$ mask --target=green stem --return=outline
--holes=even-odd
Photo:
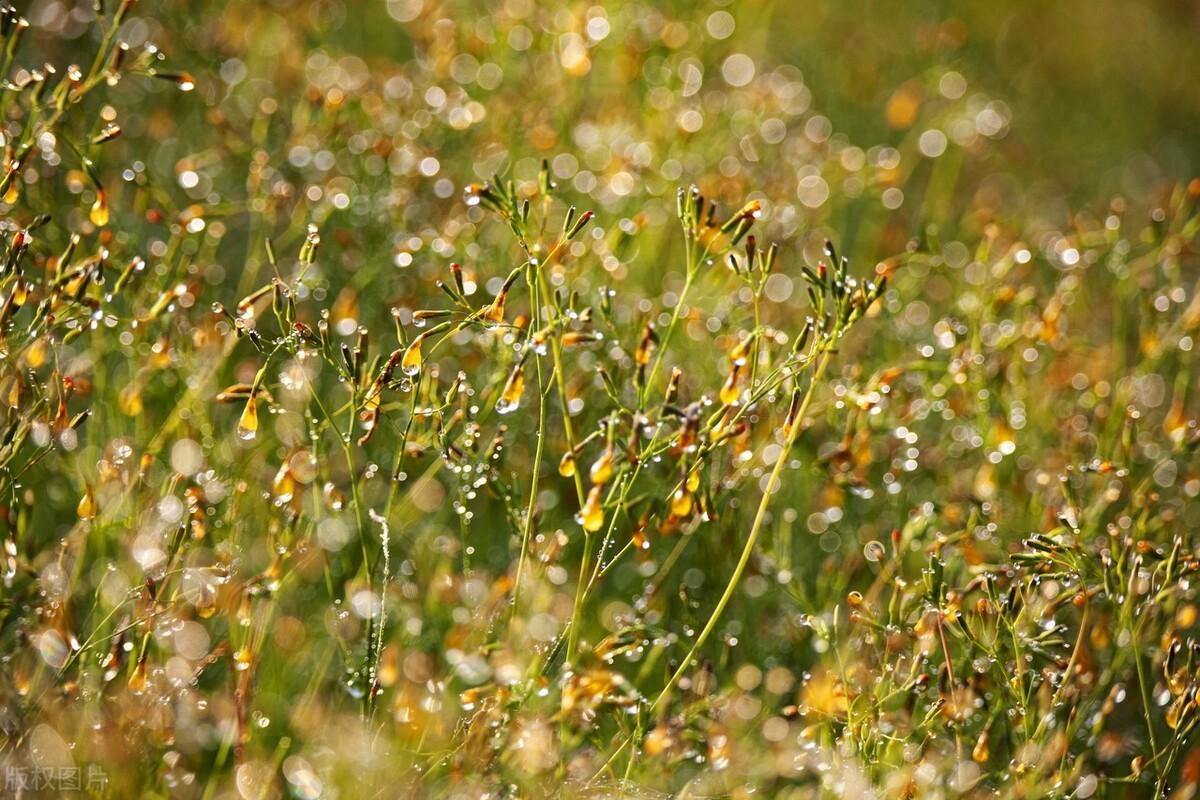
[[[536,506],[539,478],[543,456],[546,421],[546,408],[544,384],[540,357],[534,354],[538,384],[538,413],[537,442],[531,476],[530,492],[522,534],[521,548],[514,583],[512,613],[515,618],[518,606],[521,584],[528,552],[528,548]],[[536,331],[540,325],[538,285],[530,272],[527,277],[534,321],[530,331]],[[528,270],[539,270],[541,265],[530,263]],[[531,346],[527,340],[526,346]]]
[[[553,330],[550,336],[551,350],[553,361],[555,379],[563,422],[563,427],[567,446],[570,452],[574,452],[576,442],[569,411],[562,360],[562,349],[559,330]],[[543,296],[548,303],[553,296],[551,292],[543,269],[539,266],[538,271],[539,285]],[[574,482],[580,508],[584,504],[585,496],[580,472],[577,468],[574,472]]]
[[[766,518],[766,513],[772,496],[779,484],[792,447],[796,440],[805,415],[832,354],[832,348],[837,336],[836,331],[824,346],[811,381],[796,415],[789,428],[785,441],[764,489],[752,527],[736,566],[721,597],[701,632],[678,667],[649,708],[649,713],[653,714],[664,704],[679,681],[690,668],[693,659],[715,629],[723,613],[733,596],[752,555]],[[621,744],[602,768],[601,773],[632,741],[635,735],[630,735]]]
[[[690,668],[692,660],[714,630],[738,586],[753,553],[755,545],[763,527],[772,496],[778,487],[784,468],[802,425],[802,421],[830,359],[832,351],[827,348],[823,352],[795,418],[790,426],[785,440],[763,492],[752,527],[739,559],[722,595],[707,622],[678,668],[650,707],[651,712],[657,710],[668,698],[675,685]]]
[[[677,325],[679,317],[698,270],[698,262],[692,262],[692,246],[689,241],[688,254],[688,265],[684,285],[674,306],[671,319],[662,339],[659,344],[658,350],[645,383],[642,387],[639,398],[638,407],[643,409],[649,397],[650,392],[659,371]],[[707,248],[699,259],[700,263],[707,255]]]

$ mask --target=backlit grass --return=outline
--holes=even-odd
[[[1029,174],[1021,97],[995,98],[957,60],[961,21],[938,27],[928,68],[897,83],[879,113],[887,141],[855,141],[820,110],[823,89],[765,45],[773,19],[759,7],[438,3],[138,4],[128,1],[0,13],[4,169],[0,174],[0,539],[0,756],[7,795],[127,797],[1192,797],[1200,780],[1197,591],[1200,472],[1195,341],[1200,325],[1200,181],[1133,155],[1121,195],[1081,198]]]

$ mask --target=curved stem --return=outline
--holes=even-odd
[[[692,660],[714,630],[733,595],[749,562],[763,525],[770,500],[780,481],[784,465],[795,442],[804,416],[831,356],[835,337],[826,344],[797,414],[790,427],[783,446],[765,487],[752,527],[737,564],[722,595],[704,627],[688,652],[648,710],[651,715],[669,698],[671,692],[690,667]],[[591,780],[594,781],[609,768],[637,735],[636,731],[625,738]]]
[[[534,356],[538,386],[538,411],[537,442],[530,480],[530,493],[523,527],[520,553],[514,583],[512,614],[515,617],[517,611],[522,578],[527,558],[528,548],[537,501],[539,476],[541,469],[546,431],[546,403],[541,361],[535,352]],[[536,331],[540,324],[538,285],[531,273],[527,275],[534,323],[529,330]],[[541,265],[530,263],[528,270],[539,270]]]
[[[562,362],[561,331],[554,329],[550,335],[551,353],[553,360],[555,381],[559,398],[565,439],[569,452],[574,452],[576,444],[573,426],[571,421]],[[544,301],[550,304],[554,296],[551,291],[544,270],[538,267],[538,281]],[[580,508],[584,504],[585,498],[581,476],[578,469],[574,472],[574,483]],[[562,313],[555,306],[556,319],[552,321],[557,324],[557,317]]]
[[[662,339],[659,344],[658,351],[639,396],[638,409],[644,408],[676,327],[681,311],[684,306],[688,294],[692,286],[700,265],[708,256],[708,248],[703,249],[698,259],[693,259],[694,245],[689,238],[687,246],[687,270],[684,283],[677,301],[674,306],[671,319]]]
[[[733,595],[750,560],[765,520],[771,497],[778,487],[784,468],[801,427],[801,423],[831,356],[831,350],[825,349],[821,356],[807,391],[792,423],[763,492],[752,527],[736,566],[722,595],[707,622],[678,668],[650,707],[651,714],[668,699],[671,692],[685,672],[689,670],[692,660],[714,630]]]

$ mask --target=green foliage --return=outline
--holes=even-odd
[[[4,540],[0,633],[0,760],[10,777],[65,791],[71,768],[104,773],[84,794],[163,797],[476,796],[1120,796],[1194,792],[1199,779],[1196,576],[1200,566],[1195,352],[1200,320],[1200,183],[1136,158],[1131,196],[1065,213],[1064,193],[1033,181],[1017,147],[1023,105],[976,89],[957,19],[937,28],[937,59],[896,80],[880,110],[888,141],[861,145],[813,107],[820,99],[758,8],[449,4],[394,0],[358,10],[335,3],[118,6],[35,14],[0,13],[4,169],[0,182],[0,536]]]

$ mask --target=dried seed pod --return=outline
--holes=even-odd
[[[92,486],[89,484],[85,486],[85,491],[78,503],[77,508],[77,516],[82,520],[90,520],[95,518],[98,513],[98,504]]]
[[[106,192],[102,189],[98,189],[95,201],[91,207],[89,214],[89,218],[93,225],[97,227],[104,227],[108,225],[110,216],[108,202]]]
[[[671,515],[677,518],[682,519],[690,516],[693,508],[693,496],[685,486],[680,486],[672,496],[670,506]]]
[[[492,302],[481,310],[480,315],[483,319],[497,324],[505,322],[505,306],[509,290],[521,273],[521,267],[513,270],[505,281],[500,290]]]
[[[524,366],[522,361],[516,365],[508,377],[495,406],[497,413],[506,414],[518,408],[524,391]]]
[[[741,363],[735,362],[727,378],[720,391],[719,396],[722,403],[727,406],[734,405],[738,400],[740,396],[740,390],[738,384],[739,375],[742,368]]]
[[[634,361],[639,367],[643,367],[649,364],[651,353],[657,341],[657,337],[652,327],[648,324],[644,327],[639,344],[634,355]]]
[[[406,375],[411,377],[420,373],[423,363],[423,356],[421,347],[424,335],[415,338],[404,351],[400,363],[401,371]]]
[[[578,514],[577,519],[586,532],[597,532],[604,524],[604,514],[601,501],[602,486],[597,485],[592,487],[583,506]]]
[[[589,477],[593,484],[600,485],[607,483],[612,477],[615,458],[615,453],[613,448],[610,444],[592,465],[589,472]]]
[[[239,419],[236,430],[238,438],[245,441],[255,440],[259,424],[258,421],[257,398],[253,391],[247,400]]]

